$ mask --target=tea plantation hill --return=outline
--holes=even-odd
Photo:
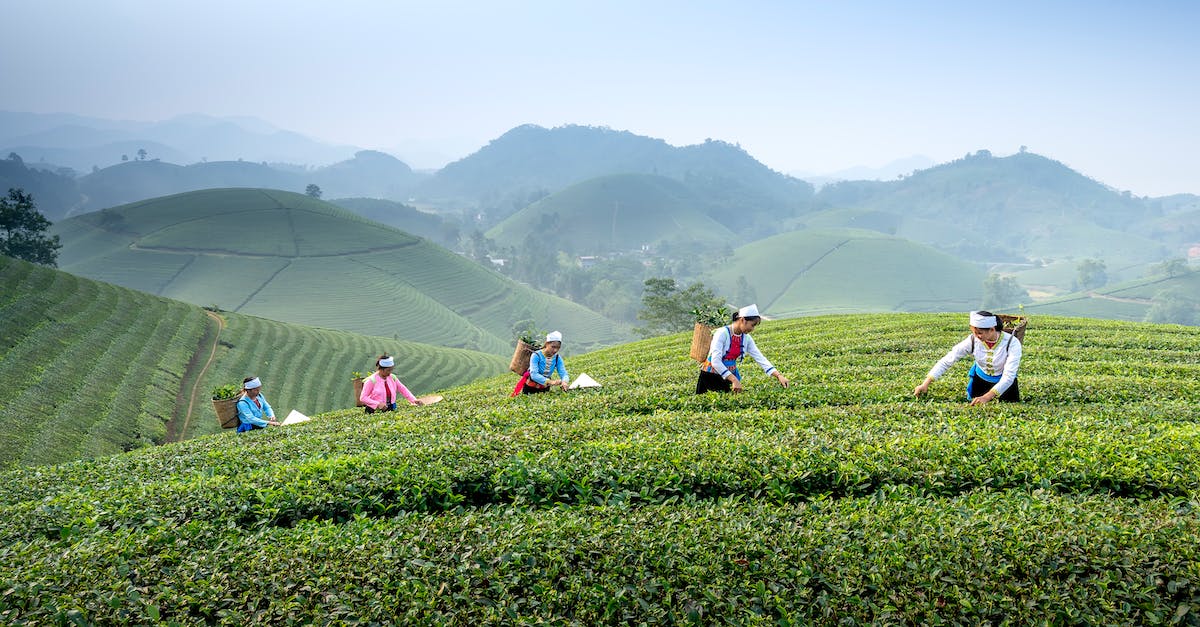
[[[1123,195],[1055,161],[1027,152],[999,158],[982,151],[968,157],[916,172],[902,180],[887,182],[842,182],[823,187],[814,203],[825,211],[798,218],[799,226],[848,226],[873,229],[928,244],[978,263],[1035,260],[1062,261],[1073,268],[1081,258],[1103,258],[1109,268],[1131,268],[1123,279],[1140,277],[1148,265],[1183,253],[1164,239],[1153,239],[1149,224],[1163,215],[1164,203]],[[1069,291],[1070,283],[1056,285],[1057,291]]]
[[[449,223],[440,215],[426,212],[400,202],[378,198],[357,197],[330,199],[330,203],[348,210],[370,220],[382,223],[440,244],[456,244],[459,234],[457,226]]]
[[[743,276],[753,292],[748,298],[778,316],[788,316],[867,311],[944,311],[948,309],[970,310],[979,307],[985,271],[980,267],[913,241],[860,229],[813,229],[780,234],[739,247],[713,276],[713,283],[724,293],[737,293],[739,280]]]
[[[595,254],[636,250],[643,246],[669,241],[698,250],[722,247],[736,240],[735,234],[706,214],[717,210],[710,202],[683,183],[661,176],[637,174],[623,174],[595,178],[576,184],[526,207],[487,232],[487,236],[503,246],[523,247],[531,236],[544,247],[542,239],[552,235],[554,248],[576,254]]]
[[[413,194],[431,204],[471,202],[503,219],[539,197],[596,177],[633,173],[665,176],[688,184],[691,189],[709,199],[711,204],[726,208],[717,219],[727,219],[726,226],[736,230],[761,220],[776,219],[808,208],[814,190],[810,184],[771,170],[736,145],[714,140],[697,145],[674,147],[662,140],[606,128],[570,125],[549,129],[530,124],[514,128],[471,155],[445,166],[429,179],[417,185]]]
[[[969,407],[961,400],[966,366],[961,364],[919,401],[910,392],[936,358],[965,335],[964,314],[879,314],[768,321],[754,336],[795,385],[783,390],[748,364],[745,394],[696,396],[686,334],[651,339],[568,359],[572,374],[590,373],[604,388],[506,399],[512,374],[450,390],[439,405],[368,417],[350,410],[321,415],[308,423],[235,437],[207,437],[92,461],[0,473],[0,622],[297,624],[351,622],[401,624],[928,624],[1143,624],[1200,622],[1200,329],[1196,328],[1036,316],[1026,336],[1021,404]]]
[[[1072,293],[1024,306],[1031,315],[1068,315],[1120,320],[1142,321],[1147,320],[1156,304],[1167,298],[1173,297],[1181,301],[1181,306],[1190,309],[1190,324],[1200,324],[1200,271],[1191,270],[1181,275],[1171,276],[1160,275],[1109,285],[1099,289]],[[1183,312],[1181,317],[1188,318],[1188,312]],[[1172,319],[1178,323],[1183,320]]]
[[[522,285],[418,237],[363,218],[322,201],[298,194],[273,190],[231,189],[193,192],[137,203],[65,220],[52,227],[64,243],[58,263],[66,271],[163,296],[277,320],[499,354],[510,353],[513,323],[528,318],[563,331],[572,350],[615,343],[622,334],[617,324],[581,306]]]
[[[260,163],[233,161],[202,162],[185,165],[156,161],[132,161],[111,166],[79,178],[79,189],[88,200],[81,211],[90,211],[184,192],[218,188],[264,188],[303,191],[309,183],[318,185],[326,197],[355,195],[388,198],[405,198],[407,189],[421,179],[405,163],[387,154],[375,151],[359,151],[353,158],[312,170]]]
[[[507,362],[494,355],[283,323],[234,313],[208,314],[198,307],[0,256],[0,435],[0,468],[54,463],[101,456],[220,431],[209,398],[214,386],[239,383],[248,373],[263,378],[267,395],[281,418],[293,408],[311,414],[354,405],[350,372],[369,370],[380,351],[399,355],[397,374],[416,393],[426,393],[503,371]]]

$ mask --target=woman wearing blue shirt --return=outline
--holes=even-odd
[[[553,386],[560,386],[563,390],[567,390],[569,386],[569,376],[559,352],[562,344],[562,333],[555,331],[547,335],[543,348],[531,355],[529,370],[521,393],[530,394],[546,392]],[[556,373],[560,377],[556,380],[549,379],[551,375]]]
[[[237,402],[236,406],[239,420],[238,433],[265,428],[269,426],[278,426],[282,424],[275,420],[273,410],[261,392],[262,382],[256,377],[247,377],[243,383],[244,394]]]

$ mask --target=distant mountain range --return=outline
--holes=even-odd
[[[602,127],[571,125],[555,128],[526,125],[512,129],[471,154],[432,173],[414,172],[407,164],[385,153],[364,150],[331,165],[314,168],[295,165],[311,143],[257,121],[187,116],[159,124],[101,121],[71,116],[0,115],[0,137],[67,149],[127,140],[130,135],[162,139],[164,148],[183,152],[209,133],[218,147],[256,141],[271,150],[285,151],[284,163],[246,159],[175,165],[150,153],[82,175],[28,158],[0,160],[0,190],[24,186],[51,220],[186,191],[235,187],[280,189],[301,192],[311,183],[320,187],[325,198],[355,198],[346,208],[398,227],[453,246],[455,238],[475,229],[485,230],[502,246],[517,246],[538,230],[557,225],[556,238],[566,251],[583,254],[632,250],[673,240],[688,242],[694,248],[719,240],[733,249],[776,234],[803,229],[861,228],[913,240],[981,266],[1010,264],[1018,279],[1054,294],[1069,291],[1071,270],[1083,258],[1105,259],[1113,280],[1136,279],[1148,264],[1188,254],[1200,240],[1200,196],[1184,194],[1160,198],[1139,198],[1115,190],[1046,157],[1025,152],[999,158],[984,150],[951,162],[921,169],[920,156],[885,166],[909,171],[883,180],[846,180],[825,184],[818,192],[807,182],[769,169],[735,144],[715,140],[678,148],[658,139]]]
[[[470,202],[499,221],[542,197],[588,179],[615,174],[650,174],[684,182],[695,192],[705,196],[713,217],[738,231],[750,224],[787,216],[808,207],[813,193],[812,185],[772,170],[734,144],[711,140],[694,146],[674,147],[664,141],[606,128],[573,125],[549,129],[532,124],[512,129],[473,154],[448,165],[416,187],[413,194],[430,202]]]
[[[293,132],[279,129],[266,122],[252,118],[220,118],[198,114],[183,115],[161,122],[118,121],[65,114],[41,114],[0,111],[0,156],[15,152],[28,162],[46,162],[84,172],[120,163],[123,156],[134,160],[139,149],[146,149],[147,157],[182,164],[204,161],[249,161],[323,165],[350,158],[358,149],[351,146],[336,146]]]

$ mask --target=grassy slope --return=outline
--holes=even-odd
[[[983,271],[955,258],[914,242],[865,230],[833,229],[796,231],[771,237],[737,248],[733,258],[714,274],[714,282],[727,294],[735,293],[738,276],[744,276],[754,289],[760,309],[774,316],[857,311],[915,311],[939,309],[969,309],[977,306],[982,294]]]
[[[401,357],[397,373],[415,392],[425,393],[504,370],[504,361],[491,355],[288,324],[237,314],[222,314],[227,322],[212,366],[198,383],[186,379],[188,363],[195,358],[201,366],[210,356],[216,324],[199,307],[83,278],[0,256],[0,434],[0,468],[21,464],[44,464],[112,454],[155,443],[219,431],[207,392],[218,385],[237,382],[254,373],[267,382],[267,395],[281,416],[293,408],[308,414],[354,405],[349,376],[352,370],[368,370],[379,352],[388,351]],[[197,401],[187,427],[178,397],[186,408],[193,384],[198,385]],[[179,433],[168,434],[167,424],[173,419]]]
[[[510,349],[509,339],[514,321],[535,318],[566,333],[579,345],[611,344],[620,336],[617,325],[586,308],[517,284],[429,242],[299,194],[269,190],[235,189],[195,192],[146,201],[61,222],[55,226],[64,244],[59,264],[67,271],[176,299],[284,321],[502,354]]]
[[[414,623],[492,624],[521,622],[802,624],[811,622],[1100,623],[1196,622],[1200,596],[1200,452],[1194,444],[1200,433],[1200,329],[1036,316],[1026,338],[1022,404],[969,408],[960,400],[966,367],[961,364],[922,401],[911,400],[911,389],[941,352],[966,333],[962,313],[823,317],[767,323],[755,337],[796,386],[785,391],[748,365],[746,395],[692,395],[696,366],[685,358],[689,338],[679,334],[569,359],[572,373],[588,372],[606,385],[601,390],[504,400],[511,376],[477,382],[448,394],[445,403],[388,417],[334,412],[307,424],[242,436],[204,438],[101,460],[0,475],[0,620],[51,623],[56,615],[101,623],[170,620],[236,624],[350,620]]]
[[[1117,320],[1140,321],[1145,319],[1156,295],[1163,291],[1174,290],[1190,295],[1195,300],[1200,300],[1200,272],[1193,272],[1175,277],[1157,276],[1118,283],[1088,292],[1076,292],[1026,306],[1027,311],[1034,314],[1079,316]]]
[[[595,178],[571,186],[523,209],[488,231],[487,236],[506,246],[522,246],[530,233],[539,238],[552,237],[555,247],[583,254],[589,254],[629,250],[667,240],[695,243],[699,246],[736,241],[732,232],[705,215],[710,204],[682,183],[665,177],[642,174],[622,174]]]

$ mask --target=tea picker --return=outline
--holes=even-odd
[[[510,396],[514,397],[520,394],[532,394],[548,392],[552,387],[559,387],[564,391],[569,388],[569,376],[560,353],[562,342],[562,334],[556,330],[547,334],[542,349],[531,352],[528,365]],[[558,379],[549,378],[555,374],[559,375]]]
[[[696,387],[697,394],[713,391],[740,393],[743,389],[738,364],[746,354],[754,359],[767,375],[773,376],[785,388],[789,386],[789,380],[779,372],[759,350],[750,334],[760,323],[762,319],[756,304],[750,304],[734,313],[730,324],[714,331],[710,342],[707,360],[699,374]]]
[[[924,380],[913,391],[914,396],[920,396],[956,362],[963,358],[974,357],[974,362],[968,374],[967,397],[971,405],[982,405],[997,399],[1006,402],[1020,402],[1020,395],[1017,377],[1022,355],[1022,344],[1021,340],[1027,319],[1010,316],[997,315],[987,311],[970,312],[969,323],[971,334],[957,344],[933,366]],[[1004,330],[1006,320],[1016,323],[1011,333]]]

